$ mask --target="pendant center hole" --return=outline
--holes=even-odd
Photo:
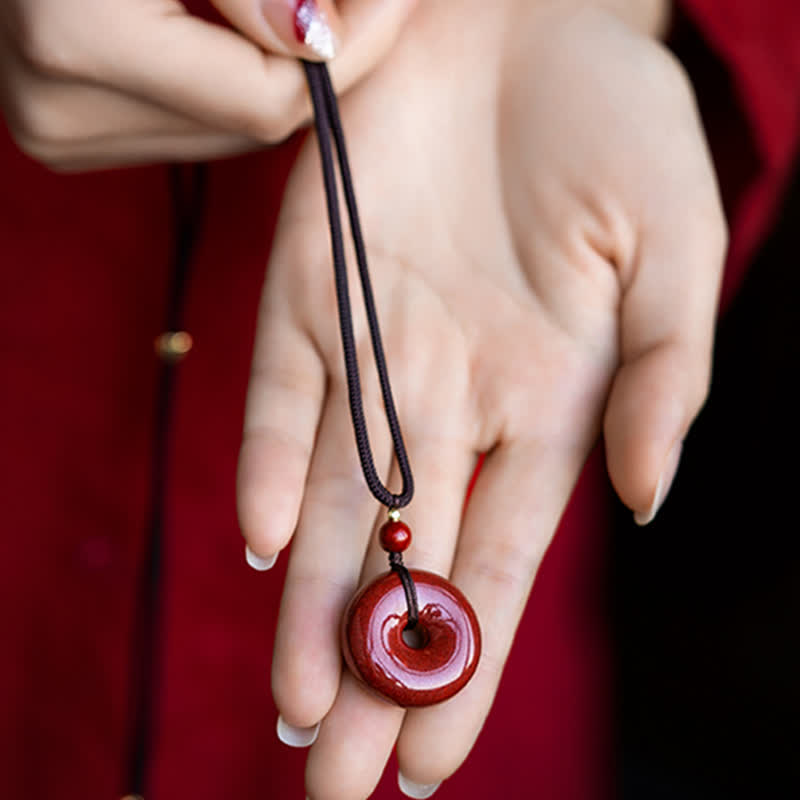
[[[419,624],[413,629],[407,628],[403,630],[402,635],[403,642],[410,648],[416,650],[424,648],[429,643],[429,637],[427,631]]]

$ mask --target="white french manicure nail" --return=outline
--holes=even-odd
[[[634,521],[641,526],[649,524],[654,518],[661,507],[674,480],[679,463],[682,449],[682,444],[679,440],[672,448],[667,458],[658,482],[651,506],[646,512],[634,512]]]
[[[285,744],[292,747],[307,747],[314,743],[317,737],[320,727],[319,723],[309,728],[300,728],[290,725],[279,715],[277,722],[277,734],[279,739]]]
[[[398,785],[402,793],[411,798],[415,798],[415,800],[424,800],[431,797],[437,790],[442,782],[431,784],[419,784],[409,780],[400,772],[398,772]]]
[[[267,571],[273,567],[277,560],[279,553],[274,554],[268,558],[263,558],[257,555],[247,546],[246,547],[245,554],[247,563],[255,570],[260,571]]]

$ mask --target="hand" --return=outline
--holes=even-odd
[[[392,382],[417,484],[415,501],[402,514],[416,535],[407,563],[449,576],[474,604],[483,629],[484,651],[476,675],[463,692],[442,705],[406,712],[370,696],[342,667],[337,633],[342,610],[358,584],[387,569],[374,533],[383,516],[363,484],[348,414],[316,143],[309,141],[290,180],[264,290],[240,463],[240,517],[250,550],[267,560],[294,536],[273,661],[273,692],[283,720],[295,727],[322,725],[308,758],[306,785],[311,800],[354,800],[370,795],[396,740],[400,771],[415,784],[437,784],[458,768],[473,744],[490,707],[528,592],[585,459],[604,428],[610,475],[622,500],[644,520],[656,510],[675,470],[681,442],[707,394],[715,311],[726,237],[715,181],[688,81],[669,53],[609,12],[578,3],[496,5],[464,0],[454,21],[447,3],[423,5],[391,58],[342,104]],[[398,489],[363,318],[356,319],[366,410],[377,462]],[[464,514],[461,505],[479,453],[488,454]]]
[[[301,67],[287,54],[315,59],[331,57],[337,41],[341,50],[334,71],[343,89],[355,83],[383,57],[401,27],[414,0],[386,0],[378,4],[362,0],[342,3],[341,18],[330,0],[304,0],[298,24],[309,29],[308,45],[297,40],[294,25],[294,0],[267,0],[262,5],[246,0],[213,0],[214,4],[242,33],[194,17],[175,0],[7,0],[0,7],[0,104],[12,133],[22,150],[55,169],[76,170],[166,160],[202,160],[244,151],[283,139],[305,121],[310,113]],[[328,25],[319,25],[321,10]]]

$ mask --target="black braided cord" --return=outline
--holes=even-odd
[[[391,510],[403,508],[412,500],[414,489],[413,478],[392,394],[367,263],[366,250],[360,224],[352,178],[336,96],[326,66],[321,63],[303,61],[313,105],[328,210],[337,301],[350,408],[358,453],[367,486],[375,498]],[[391,493],[380,480],[375,467],[364,416],[361,388],[352,319],[331,137],[335,145],[354,247],[362,293],[386,416],[402,481],[402,491],[398,494]],[[406,629],[413,630],[418,622],[418,605],[416,587],[400,553],[390,553],[390,569],[398,575],[404,590],[408,613]]]
[[[408,570],[403,563],[402,553],[398,552],[393,552],[389,554],[390,569],[397,574],[401,582],[405,595],[407,607],[407,623],[404,630],[413,630],[416,626],[419,619],[418,602],[415,584]]]
[[[366,483],[375,498],[390,509],[404,508],[412,500],[414,488],[413,479],[393,399],[372,291],[365,248],[337,102],[325,64],[303,61],[313,104],[328,210],[340,327],[344,356],[350,408],[357,448]],[[347,273],[339,209],[331,136],[335,143],[356,257],[374,356],[386,414],[395,454],[402,479],[402,491],[398,494],[391,493],[381,481],[376,471],[365,422],[348,287]]]

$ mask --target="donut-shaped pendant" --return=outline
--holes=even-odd
[[[356,677],[381,696],[403,707],[427,706],[446,700],[463,688],[473,675],[479,659],[481,647],[480,629],[474,610],[461,592],[444,578],[431,572],[411,569],[409,573],[416,588],[420,621],[412,632],[403,635],[408,619],[406,596],[399,576],[394,572],[385,573],[359,591],[348,606],[342,621],[342,646],[347,664]],[[411,646],[405,639],[415,639]]]

